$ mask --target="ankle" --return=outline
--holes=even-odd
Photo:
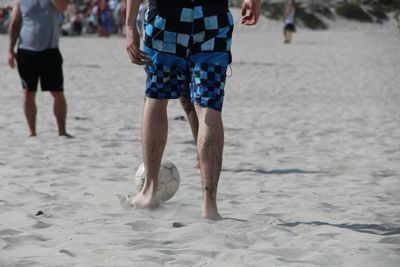
[[[203,209],[202,214],[203,219],[216,220],[221,220],[222,218],[222,216],[220,215],[216,206],[208,207],[204,207],[203,205]]]

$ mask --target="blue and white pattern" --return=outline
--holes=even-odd
[[[233,17],[226,6],[210,5],[198,5],[191,7],[159,9],[147,22],[145,28],[145,51],[152,60],[152,64],[146,68],[147,74],[146,96],[159,99],[165,99],[178,98],[189,89],[193,103],[206,107],[221,111],[224,97],[224,90],[227,66],[231,63],[231,42],[233,27]]]

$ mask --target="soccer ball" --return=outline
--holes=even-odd
[[[158,186],[157,190],[156,197],[159,201],[164,202],[172,198],[178,190],[180,181],[180,176],[178,170],[174,164],[167,160],[161,162],[158,180]],[[144,164],[142,163],[139,167],[136,173],[135,178],[135,185],[139,193],[144,185],[145,177],[145,173]]]

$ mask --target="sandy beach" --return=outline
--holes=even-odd
[[[171,101],[169,105],[169,138],[164,157],[175,163],[181,173],[181,185],[176,195],[155,211],[136,210],[127,212],[120,207],[118,195],[134,192],[133,178],[137,167],[141,164],[141,118],[143,105],[145,74],[142,68],[132,65],[126,56],[124,39],[116,36],[106,39],[90,36],[75,38],[62,38],[60,48],[64,57],[65,90],[69,106],[68,127],[76,139],[65,139],[57,136],[51,96],[45,92],[37,94],[38,116],[38,138],[27,138],[28,131],[22,109],[22,92],[17,72],[6,65],[8,38],[0,34],[0,266],[93,267],[213,266],[218,267],[254,266],[271,267],[400,267],[400,35],[394,23],[376,24],[359,24],[338,19],[328,31],[313,31],[299,28],[291,45],[284,45],[280,23],[263,18],[258,26],[249,29],[236,23],[233,48],[232,77],[228,79],[223,114],[225,126],[225,151],[218,197],[222,221],[214,222],[201,220],[201,185],[198,170],[192,168],[197,157],[188,122],[181,119],[184,113],[178,101]],[[238,22],[239,10],[232,10]]]

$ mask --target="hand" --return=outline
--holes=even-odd
[[[150,62],[150,58],[148,58],[146,54],[141,50],[140,49],[140,36],[138,31],[135,26],[135,28],[127,28],[126,37],[126,49],[129,57],[132,63],[139,65],[148,65]]]
[[[14,69],[16,66],[16,56],[14,51],[9,51],[8,56],[8,65],[12,68]]]
[[[260,14],[260,0],[244,0],[242,6],[242,16],[241,23],[248,26],[255,25],[257,22],[259,18]]]

